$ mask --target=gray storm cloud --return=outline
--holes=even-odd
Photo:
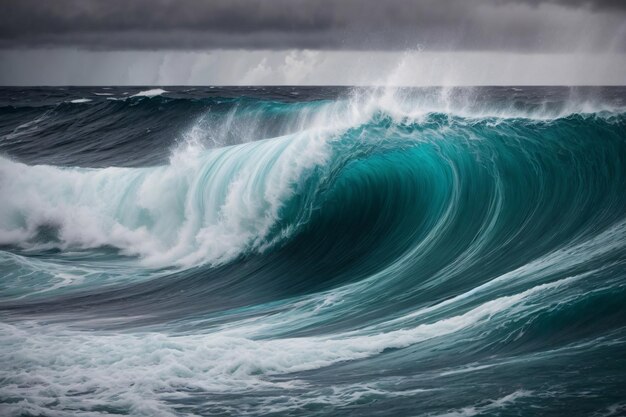
[[[0,0],[0,85],[279,85],[283,84],[314,85],[388,85],[626,85],[626,0],[209,0]]]
[[[77,47],[89,49],[195,49],[203,48],[284,49],[288,48],[374,50],[401,50],[411,48],[422,48],[428,50],[464,50],[473,51],[500,50],[528,52],[539,51],[626,51],[626,0],[562,0],[558,1],[508,0],[424,0],[420,1],[398,0],[208,0],[60,0],[50,1],[28,0],[0,0],[0,47],[7,49],[30,47]]]

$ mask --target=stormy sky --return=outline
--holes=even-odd
[[[626,0],[275,0],[0,0],[0,84],[357,84],[380,83],[391,77],[399,84],[626,84]]]

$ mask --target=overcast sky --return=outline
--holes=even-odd
[[[109,84],[368,84],[389,82],[408,85],[495,84],[626,84],[626,0],[255,0],[0,0],[0,85]]]

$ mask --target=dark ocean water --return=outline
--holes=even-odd
[[[196,415],[359,416],[626,416],[626,88],[504,87],[441,89],[358,89],[331,87],[190,88],[70,87],[66,88],[0,88],[0,414],[10,416],[192,416]]]

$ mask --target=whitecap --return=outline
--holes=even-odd
[[[132,97],[153,97],[161,95],[165,93],[167,93],[167,91],[159,88],[155,89],[153,89],[142,91],[138,93],[131,96]]]

